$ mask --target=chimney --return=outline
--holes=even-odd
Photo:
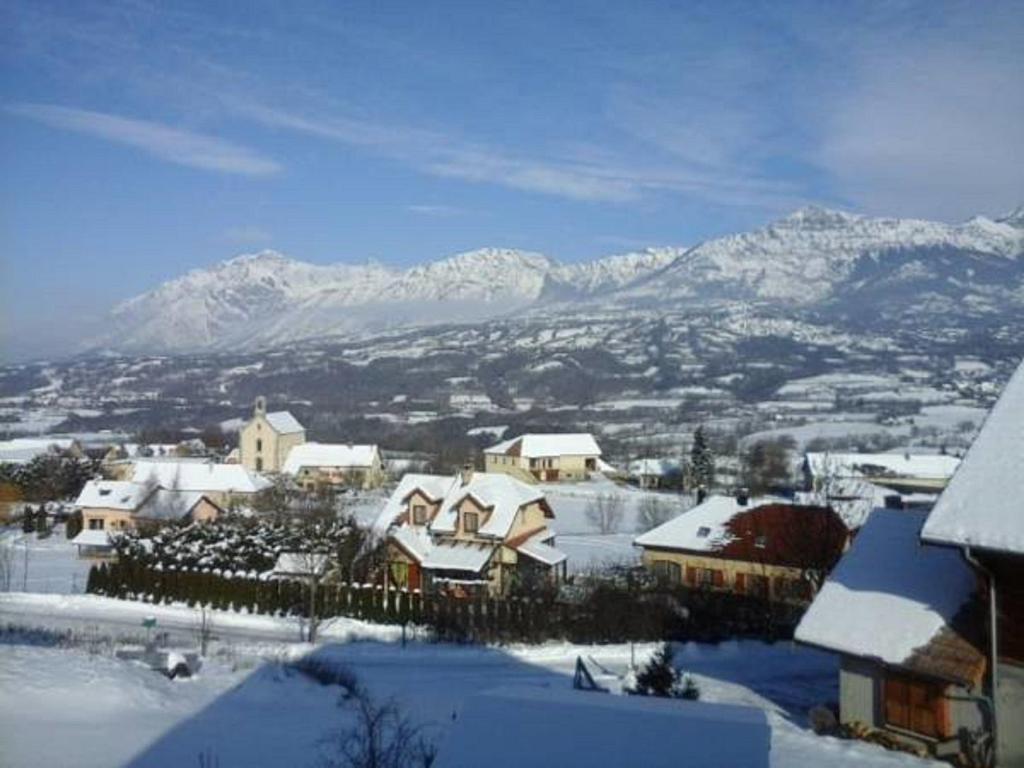
[[[697,490],[697,505],[701,504],[706,500],[707,496],[707,491],[703,485],[700,485]]]
[[[468,485],[471,481],[475,470],[473,462],[468,461],[462,466],[461,477],[461,485],[464,486]]]
[[[736,490],[735,497],[736,501],[740,506],[747,507],[749,500],[749,492],[747,488],[741,488]]]

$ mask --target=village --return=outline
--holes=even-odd
[[[212,646],[258,621],[263,632],[289,632],[308,649],[329,648],[355,625],[377,627],[369,636],[490,648],[580,647],[566,693],[544,693],[544,707],[603,718],[683,743],[703,728],[720,729],[722,747],[708,746],[703,764],[768,764],[771,739],[750,738],[730,763],[729,734],[768,732],[761,709],[709,701],[672,653],[736,642],[782,644],[830,659],[834,699],[808,700],[790,716],[807,738],[849,742],[849,761],[906,754],[966,766],[1015,765],[1024,755],[1018,724],[1024,720],[1024,598],[1020,580],[1024,535],[1016,505],[1024,396],[1024,366],[1014,374],[965,455],[904,450],[881,453],[810,451],[791,457],[772,442],[754,445],[739,468],[717,469],[712,437],[698,426],[686,455],[635,459],[617,467],[590,432],[506,435],[477,454],[439,460],[405,454],[392,459],[388,446],[316,442],[293,414],[258,397],[232,442],[210,448],[197,438],[176,443],[85,446],[73,439],[17,438],[0,442],[0,488],[7,525],[0,555],[0,614],[12,631],[103,625],[104,615],[136,616],[148,632],[138,657],[171,678],[197,675]],[[517,689],[488,695],[481,679],[482,700],[463,715],[476,726],[445,738],[436,765],[470,765],[475,743],[500,735],[482,713],[493,707],[506,720],[524,707],[535,712],[517,725],[524,734],[538,729],[536,692]],[[629,663],[614,675],[594,648],[616,653],[629,646]],[[638,693],[614,703],[590,712],[598,692]],[[570,749],[573,730],[560,734]]]

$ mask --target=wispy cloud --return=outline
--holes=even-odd
[[[176,164],[218,172],[251,176],[266,176],[278,173],[282,169],[278,163],[250,149],[216,137],[172,127],[165,124],[104,113],[49,104],[20,103],[7,106],[5,111],[55,128],[77,132],[140,149],[156,157]]]
[[[406,210],[412,213],[430,217],[447,218],[465,215],[468,213],[467,209],[457,206],[437,204],[414,204],[406,206]]]
[[[222,234],[223,239],[232,243],[245,244],[263,244],[269,242],[272,238],[271,233],[264,229],[254,226],[241,226],[226,229]]]

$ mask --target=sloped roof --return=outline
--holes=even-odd
[[[545,500],[544,492],[504,473],[490,473],[474,472],[468,482],[463,483],[460,475],[450,486],[439,511],[429,525],[431,532],[452,533],[457,529],[457,505],[469,495],[491,513],[480,527],[477,534],[503,539],[507,536],[519,509],[525,505]]]
[[[305,428],[301,424],[289,411],[278,411],[266,413],[265,417],[270,426],[279,434],[291,434],[304,432]]]
[[[394,541],[419,562],[423,568],[430,570],[455,570],[479,573],[486,565],[495,551],[494,547],[477,545],[470,543],[435,543],[423,529],[415,526],[402,526],[394,530],[391,535]]]
[[[108,532],[105,530],[84,529],[72,539],[71,544],[82,546],[107,547],[112,546]]]
[[[746,505],[741,504],[734,496],[711,495],[704,502],[639,536],[633,541],[637,546],[698,551],[712,551],[720,548],[730,539],[726,525],[738,514],[769,503],[792,503],[779,497],[759,497],[749,499]]]
[[[140,505],[136,512],[139,517],[156,520],[179,520],[191,513],[194,508],[204,497],[203,492],[191,491],[178,491],[162,489],[158,489]]]
[[[660,477],[674,473],[679,472],[682,466],[680,459],[670,458],[646,458],[633,461],[628,464],[628,473],[630,477],[655,476]]]
[[[954,456],[938,454],[878,453],[860,453],[808,452],[805,457],[813,475],[831,474],[838,477],[879,477],[884,476],[936,480],[946,480],[954,474],[961,460]]]
[[[413,491],[419,490],[432,499],[441,501],[440,510],[429,525],[430,532],[451,533],[455,531],[457,520],[456,506],[469,495],[491,513],[478,531],[479,535],[505,539],[518,511],[523,505],[544,500],[543,491],[505,474],[474,472],[468,482],[464,484],[461,476],[414,474],[406,474],[389,499],[374,525],[375,531],[382,535],[405,511],[405,501]]]
[[[535,560],[548,565],[556,565],[567,559],[565,553],[545,542],[545,538],[550,538],[550,533],[540,533],[528,539],[517,547],[517,551]]]
[[[134,483],[157,485],[163,488],[183,491],[216,492],[254,493],[273,485],[268,479],[238,464],[219,464],[207,461],[193,462],[137,461],[134,465],[132,479]]]
[[[106,508],[134,512],[154,489],[134,482],[124,481],[90,480],[84,486],[75,503],[78,508]]]
[[[1024,397],[1024,364],[1013,375],[986,419],[977,437],[965,456],[962,464],[935,504],[922,530],[922,539],[932,542],[974,547],[1024,555]]]
[[[905,666],[914,655],[921,659],[921,650],[937,639],[971,600],[975,589],[974,574],[959,552],[949,548],[921,545],[919,536],[926,512],[878,509],[872,512],[849,551],[844,555],[803,617],[796,630],[796,640],[836,651],[862,657],[876,658],[888,664]]]
[[[484,453],[493,454],[518,455],[528,458],[551,457],[567,455],[600,456],[601,450],[593,436],[588,433],[562,434],[540,434],[531,433],[507,440],[485,449]]]
[[[647,768],[722,768],[759,768],[768,765],[771,749],[771,731],[763,709],[736,705],[596,693],[546,686],[507,686],[480,693],[467,699],[461,708],[457,727],[450,728],[438,751],[434,768],[520,768],[525,765],[537,768],[640,766]]]
[[[291,447],[283,467],[283,472],[294,475],[299,473],[303,468],[370,468],[379,454],[377,445],[330,444],[326,443],[308,442]]]

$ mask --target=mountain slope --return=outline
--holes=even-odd
[[[1024,307],[1024,212],[1020,208],[996,221],[980,216],[958,225],[908,219],[872,218],[809,206],[755,231],[711,240],[688,249],[667,247],[612,256],[585,263],[563,265],[541,254],[511,249],[479,249],[404,270],[375,265],[312,265],[270,251],[233,258],[209,269],[195,270],[116,307],[111,313],[111,332],[88,345],[122,351],[182,352],[269,346],[333,334],[374,331],[399,326],[473,321],[537,309],[571,313],[578,305],[659,308],[721,300],[765,303],[784,315],[811,309],[850,323],[870,314],[883,320],[913,312],[951,322]]]

